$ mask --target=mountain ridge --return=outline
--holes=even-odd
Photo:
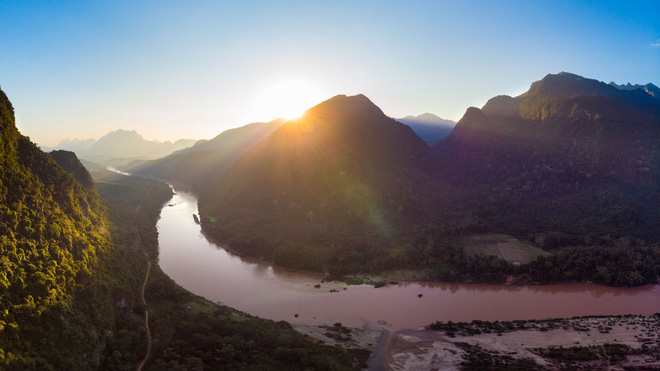
[[[168,141],[163,142],[146,140],[145,138],[134,130],[117,129],[109,132],[97,140],[91,139],[87,139],[81,140],[77,138],[72,139],[64,138],[55,148],[44,148],[44,150],[65,150],[75,152],[77,156],[89,161],[101,163],[107,165],[123,165],[127,160],[139,158],[142,159],[151,159],[160,158],[178,150],[186,148],[193,145],[196,141],[189,139],[180,139],[174,142]]]

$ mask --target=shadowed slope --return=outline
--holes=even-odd
[[[386,246],[396,240],[407,222],[425,215],[425,205],[435,191],[431,175],[435,168],[429,148],[410,128],[388,117],[365,96],[337,96],[308,110],[301,119],[290,121],[254,147],[231,167],[222,179],[205,187],[200,198],[200,211],[206,218],[202,220],[206,232],[229,242],[233,248],[290,265],[319,269],[323,265],[334,263],[347,254],[356,255],[349,264],[359,264],[366,250],[385,250]],[[309,254],[297,252],[302,246],[309,249]],[[248,230],[252,235],[248,238],[242,234]]]
[[[464,195],[489,206],[488,218],[499,218],[498,227],[516,231],[557,230],[573,234],[599,236],[610,233],[620,236],[631,234],[656,239],[659,232],[649,222],[658,214],[658,193],[660,162],[658,156],[660,145],[660,104],[642,90],[622,91],[601,82],[566,73],[548,76],[532,84],[529,91],[518,97],[499,96],[489,100],[482,110],[470,108],[449,137],[435,145],[433,149],[451,180],[465,190]]]

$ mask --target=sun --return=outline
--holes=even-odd
[[[307,109],[321,102],[324,98],[324,94],[318,87],[311,83],[303,80],[286,80],[270,85],[258,94],[250,111],[250,117],[256,118],[260,121],[269,121],[278,118],[283,118],[289,120],[301,117]]]

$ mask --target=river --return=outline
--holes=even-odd
[[[459,284],[418,282],[404,283],[377,288],[368,285],[348,286],[340,282],[322,283],[320,275],[289,272],[280,268],[235,255],[210,242],[202,235],[200,226],[194,222],[192,215],[197,213],[197,199],[193,193],[179,191],[163,208],[158,224],[159,238],[159,264],[165,273],[184,288],[208,299],[260,317],[294,323],[320,325],[340,322],[346,326],[361,327],[367,324],[379,324],[391,330],[420,327],[438,320],[449,321],[537,319],[594,315],[642,314],[649,315],[660,311],[660,285],[650,285],[634,288],[616,288],[593,284],[567,284],[528,286],[515,286],[480,284]]]

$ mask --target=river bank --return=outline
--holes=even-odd
[[[449,323],[450,330],[432,330],[432,326],[400,330],[392,333],[378,326],[368,325],[362,328],[348,328],[341,326],[322,326],[294,325],[295,330],[324,344],[369,350],[373,354],[368,363],[370,370],[426,370],[430,369],[451,370],[500,367],[545,370],[568,369],[660,369],[660,313],[652,316],[610,316],[504,322]]]
[[[523,326],[500,331],[483,332],[489,327],[485,324],[477,325],[474,329],[481,328],[480,333],[470,334],[463,332],[457,334],[452,331],[412,330],[403,330],[393,334],[387,350],[388,364],[392,370],[410,370],[474,368],[481,366],[524,367],[540,369],[656,369],[660,368],[660,349],[658,342],[660,335],[660,315],[648,316],[610,316],[532,321]]]

